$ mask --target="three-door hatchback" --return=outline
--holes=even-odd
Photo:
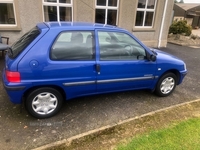
[[[24,102],[27,109],[30,114],[38,118],[46,118],[55,115],[61,107],[63,101],[82,96],[111,92],[140,89],[150,89],[160,96],[167,96],[172,93],[176,86],[180,84],[187,72],[185,63],[176,57],[158,50],[148,48],[129,32],[123,29],[113,26],[98,24],[82,23],[60,22],[47,22],[45,23],[40,23],[35,27],[20,38],[10,47],[5,57],[5,67],[3,71],[3,83],[11,101],[18,104]]]

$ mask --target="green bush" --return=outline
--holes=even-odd
[[[187,25],[187,21],[185,20],[181,20],[179,21],[174,21],[170,27],[169,29],[169,33],[178,34],[185,34],[187,36],[191,35],[192,31],[192,29],[191,25]]]

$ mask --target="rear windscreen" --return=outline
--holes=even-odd
[[[40,34],[40,30],[36,27],[34,27],[34,28],[30,30],[30,31],[26,33],[14,43],[11,47],[9,51],[12,51],[8,53],[9,57],[14,58],[18,56],[33,40]]]

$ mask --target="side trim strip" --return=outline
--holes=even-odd
[[[63,83],[64,86],[73,86],[84,85],[93,84],[98,83],[96,84],[106,83],[121,82],[131,81],[144,80],[149,80],[154,79],[154,76],[149,76],[151,77],[144,77],[130,78],[115,79],[104,80],[90,81],[77,82]]]
[[[71,86],[82,85],[93,84],[97,83],[94,81],[85,81],[81,82],[73,82],[67,83],[63,83],[64,86]]]
[[[103,80],[98,80],[97,83],[106,83],[119,82],[131,81],[144,80],[154,79],[154,77],[152,76],[150,77],[143,77],[131,78],[127,78],[117,79]]]

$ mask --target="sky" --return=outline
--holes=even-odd
[[[184,3],[200,3],[200,0],[184,0]]]

